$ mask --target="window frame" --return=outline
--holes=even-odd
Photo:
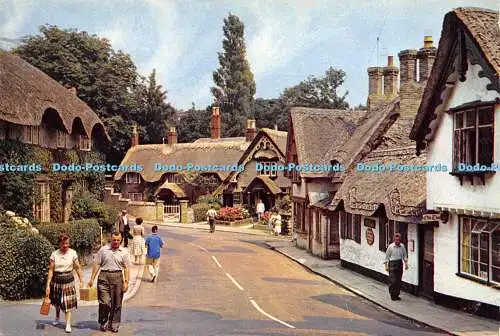
[[[260,175],[271,177],[276,177],[277,175],[277,170],[272,170],[270,169],[266,171],[265,167],[273,166],[277,166],[277,162],[265,161],[260,163],[263,165],[263,169],[260,171]]]
[[[315,236],[316,242],[321,243],[321,214],[319,210],[317,209],[313,210],[315,211]]]
[[[242,193],[240,192],[233,192],[233,204],[242,204]]]
[[[126,184],[140,184],[141,182],[140,174],[136,172],[127,172],[125,175],[126,180]],[[133,178],[134,177],[136,178]]]
[[[128,199],[130,199],[132,201],[136,201],[140,202],[144,200],[144,196],[143,193],[135,192],[129,192],[128,195]]]
[[[67,146],[67,133],[58,129],[59,130],[56,130],[57,137],[56,142],[56,147],[59,148],[66,148]]]
[[[341,234],[341,239],[348,240],[352,240],[361,245],[361,234],[362,216],[358,214],[354,214],[343,211],[340,211],[339,218]],[[345,218],[345,221],[342,219]]]
[[[405,247],[408,253],[408,222],[403,222],[386,219],[384,220],[379,220],[379,250],[385,252],[386,252],[389,245],[393,242],[393,238],[395,233],[401,233],[401,242]],[[401,232],[401,226],[405,227],[404,232]],[[380,246],[384,242],[386,246]],[[382,237],[386,237],[383,240]]]

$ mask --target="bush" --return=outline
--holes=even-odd
[[[221,204],[220,203],[219,198],[211,195],[203,195],[199,197],[198,196],[197,203],[211,204],[215,205],[213,206],[219,205],[219,209]]]
[[[84,257],[89,255],[96,249],[100,247],[100,228],[97,220],[93,219],[85,219],[83,220],[77,220],[66,223],[42,224],[39,225],[38,229],[41,235],[45,236],[55,249],[59,248],[58,240],[60,233],[65,233],[69,235],[70,239],[70,247],[76,250],[80,257]]]
[[[98,200],[89,193],[88,192],[84,192],[74,198],[71,211],[73,220],[77,220],[95,218],[104,231],[111,232],[119,212],[112,207]]]
[[[198,204],[193,204],[191,208],[192,208],[194,216],[194,222],[197,222],[206,221],[206,214],[209,209],[210,209],[210,205],[205,203],[196,203]]]
[[[226,221],[231,221],[240,220],[244,218],[242,209],[240,208],[225,207],[225,208],[220,209],[220,210],[216,218],[216,219]]]
[[[31,298],[41,297],[44,293],[48,269],[49,258],[54,248],[44,236],[29,233],[23,230],[17,229],[9,225],[0,225],[0,246],[2,246],[2,253],[0,253],[0,297],[9,300],[19,300]]]

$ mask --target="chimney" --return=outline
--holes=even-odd
[[[387,66],[383,68],[384,82],[384,97],[386,101],[390,101],[395,98],[398,94],[397,80],[398,80],[399,69],[393,65],[393,56],[388,56],[388,61]]]
[[[418,52],[417,56],[419,60],[419,82],[427,81],[430,75],[435,58],[436,58],[437,50],[433,45],[433,41],[432,36],[424,36],[424,46]]]
[[[416,68],[417,50],[408,49],[402,51],[398,54],[400,62],[400,87],[406,86],[408,84],[416,81]]]
[[[255,137],[257,132],[256,131],[256,124],[254,119],[248,119],[247,122],[246,136],[246,140],[247,142],[251,142]]]
[[[173,145],[177,143],[177,137],[176,128],[171,126],[168,132],[167,138],[167,142],[169,145]]]
[[[221,125],[220,108],[218,107],[212,107],[211,128],[211,138],[214,139],[220,139],[221,135]]]
[[[68,87],[67,90],[72,94],[76,96],[77,95],[77,91],[75,87]]]
[[[274,124],[274,130],[277,131],[278,131],[278,125],[276,124]]]
[[[381,100],[383,99],[382,92],[382,87],[383,69],[380,67],[368,67],[369,85],[369,92],[367,104],[369,109],[377,104]]]
[[[133,125],[132,132],[131,143],[131,147],[137,146],[139,143],[139,138],[137,129],[137,125]]]

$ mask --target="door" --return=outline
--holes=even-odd
[[[420,244],[419,253],[420,272],[419,281],[419,291],[422,296],[432,299],[434,293],[433,286],[434,264],[434,254],[433,225],[421,225],[419,228],[419,240]]]
[[[313,232],[313,227],[312,222],[313,216],[313,212],[311,208],[307,208],[308,210],[308,214],[307,218],[308,224],[307,222],[308,229],[308,233],[307,231],[308,237],[308,245],[309,249],[308,250],[312,252],[312,248]]]

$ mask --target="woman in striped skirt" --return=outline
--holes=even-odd
[[[71,312],[73,308],[77,308],[77,295],[74,280],[73,271],[76,271],[81,285],[83,280],[83,276],[81,267],[78,261],[77,252],[69,247],[69,236],[65,234],[61,234],[58,241],[60,248],[51,254],[47,281],[46,294],[50,299],[56,310],[56,318],[53,325],[58,325],[61,310],[65,312],[66,328],[66,332],[71,333]]]

